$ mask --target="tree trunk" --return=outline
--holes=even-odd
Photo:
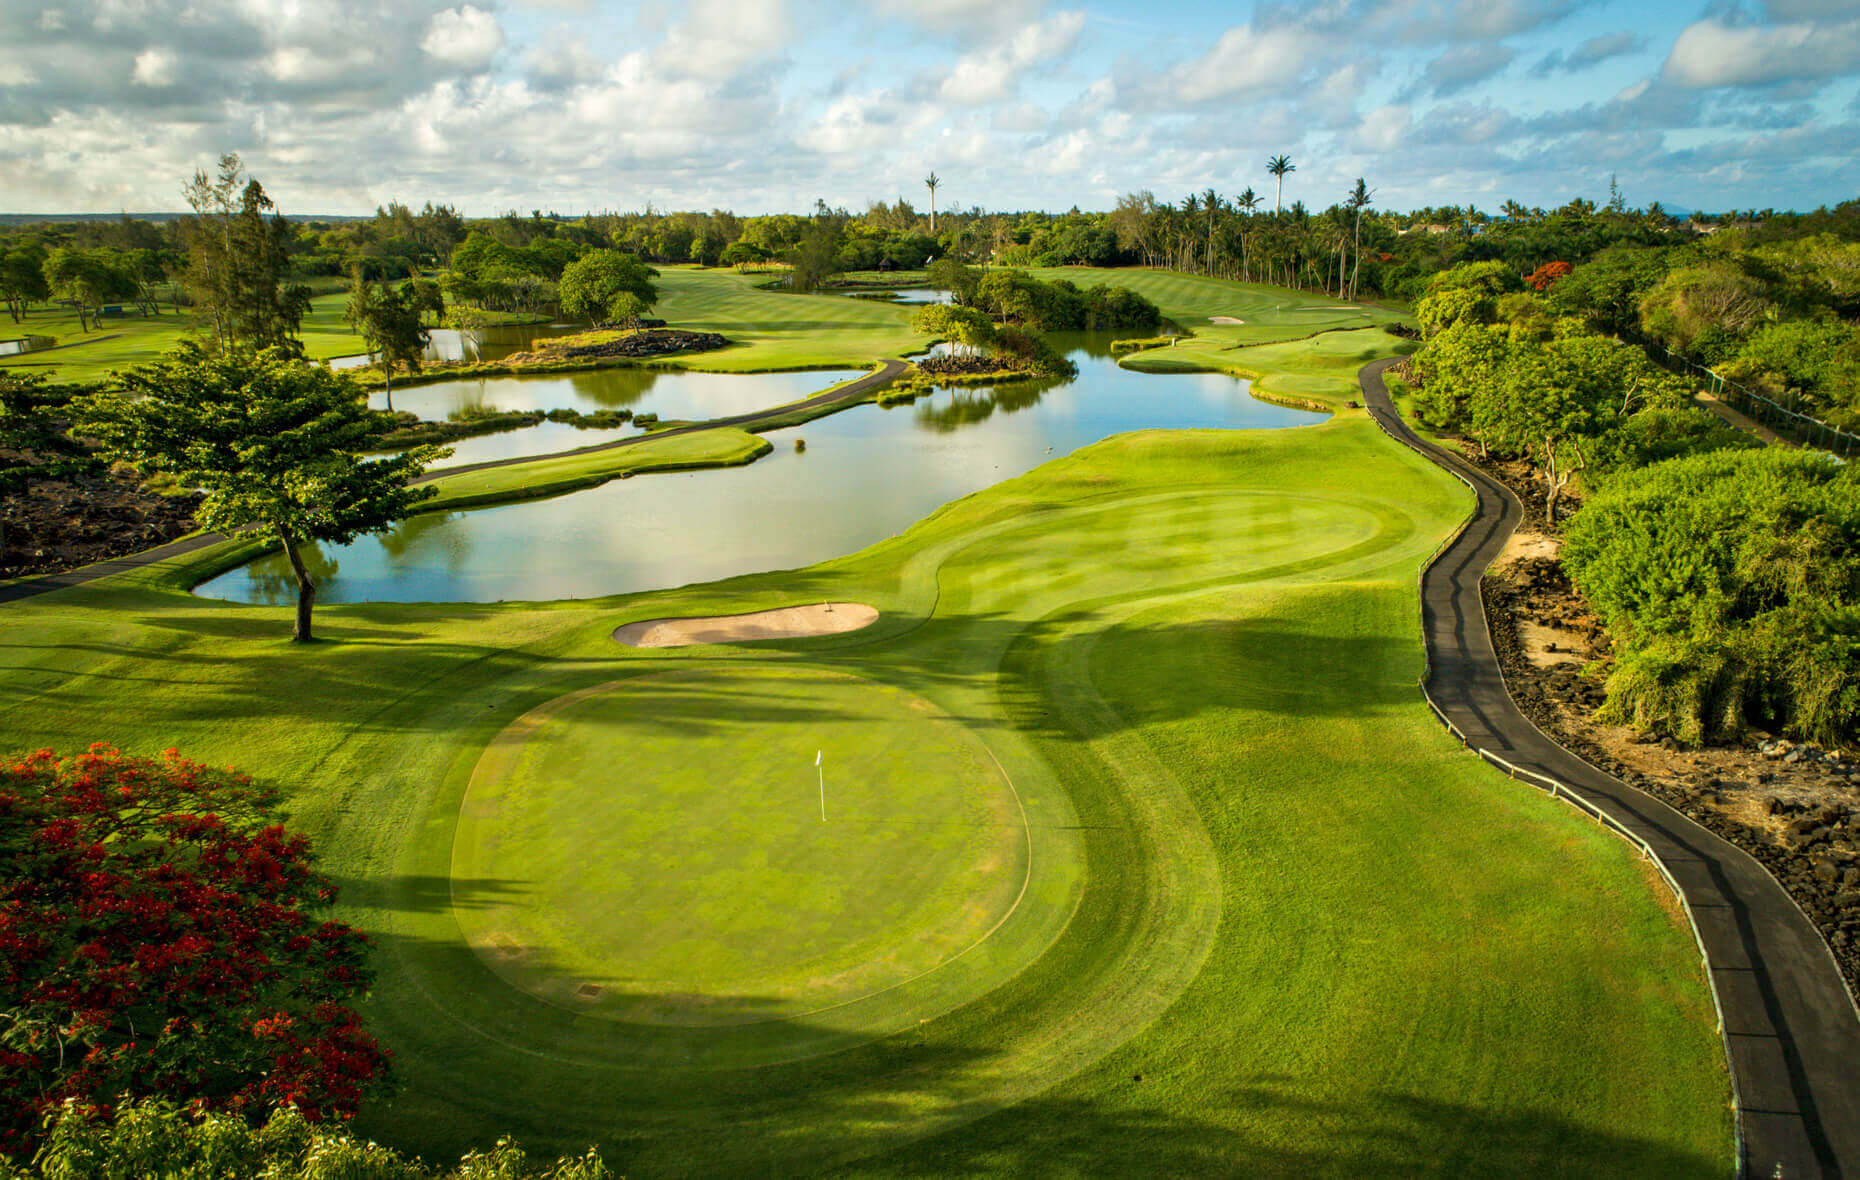
[[[386,410],[393,413],[392,399],[391,376],[392,361],[388,354],[383,353],[382,367],[386,405]]]
[[[312,640],[312,611],[314,603],[316,588],[297,550],[295,541],[288,528],[279,525],[278,532],[298,585],[298,601],[292,641],[306,644]]]

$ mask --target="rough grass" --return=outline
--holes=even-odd
[[[545,1151],[594,1143],[626,1174],[852,1171],[864,1174],[1486,1173],[1722,1174],[1731,1168],[1726,1075],[1691,940],[1662,910],[1628,849],[1570,811],[1468,759],[1434,722],[1413,686],[1422,661],[1414,592],[1417,567],[1468,509],[1460,485],[1386,440],[1359,414],[1301,431],[1145,432],[1117,437],[946,507],[900,537],[822,566],[628,598],[551,604],[335,606],[319,610],[322,644],[288,645],[288,610],[198,600],[178,589],[212,556],[6,606],[0,746],[78,748],[95,739],[235,764],[286,789],[291,813],[345,889],[341,915],[375,935],[380,974],[366,1015],[396,1054],[405,1090],[363,1117],[363,1133],[437,1157],[512,1132]],[[460,926],[487,907],[523,902],[527,883],[506,872],[454,872],[460,806],[484,747],[518,716],[565,693],[648,672],[738,667],[845,673],[927,700],[982,742],[1035,812],[1033,860],[1075,869],[1038,876],[1020,911],[1038,925],[1011,945],[1041,953],[996,984],[986,955],[945,968],[979,973],[961,1006],[862,1045],[754,1069],[735,1068],[775,1044],[830,1044],[831,1022],[805,1016],[705,1031],[603,1021],[509,988],[463,941]],[[884,612],[876,626],[847,636],[742,647],[644,651],[612,644],[614,625],[645,617],[736,612],[820,600],[868,601]],[[629,725],[682,716],[803,729],[819,720],[806,697],[721,690],[676,712],[641,706]],[[1340,398],[1344,355],[1293,353],[1283,380]],[[614,756],[598,769],[623,790],[660,771]]]

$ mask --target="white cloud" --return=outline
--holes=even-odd
[[[1172,70],[1167,77],[1167,88],[1178,100],[1194,103],[1274,90],[1293,84],[1323,45],[1322,39],[1301,28],[1242,25],[1227,29],[1207,53]]]
[[[691,0],[688,18],[672,27],[654,56],[655,63],[664,73],[721,80],[732,78],[753,67],[774,65],[792,32],[786,0]]]
[[[151,47],[138,54],[134,60],[131,77],[135,84],[150,87],[165,87],[173,84],[176,77],[177,58],[171,50],[159,47]]]
[[[907,22],[937,34],[953,36],[965,43],[987,38],[1005,29],[1023,26],[1037,18],[1044,7],[1044,0],[874,0],[873,8],[879,15]]]
[[[1680,33],[1665,63],[1664,77],[1680,85],[1698,88],[1760,84],[1803,79],[1822,79],[1860,71],[1860,17],[1825,26],[1807,22],[1762,26],[1734,26],[1712,17],[1692,24]]]
[[[1501,44],[1486,42],[1475,42],[1449,48],[1429,62],[1424,71],[1420,84],[1422,88],[1440,96],[1451,95],[1486,80],[1505,68],[1515,57],[1515,51]]]
[[[483,67],[505,43],[504,33],[494,14],[466,3],[458,8],[442,11],[432,16],[420,46],[425,53],[440,60],[466,67]]]
[[[1036,68],[1051,68],[1071,54],[1085,25],[1085,13],[1067,10],[1047,19],[1026,25],[1001,42],[960,56],[938,86],[938,97],[948,102],[969,105],[999,103],[1013,97],[1024,74]]]
[[[1413,125],[1409,106],[1398,104],[1378,108],[1367,113],[1351,136],[1352,145],[1360,150],[1378,153],[1394,152],[1402,147],[1411,134]]]

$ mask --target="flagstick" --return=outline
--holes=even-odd
[[[817,753],[816,763],[820,786],[820,802],[821,820],[824,824],[827,820],[824,796],[824,770],[822,763],[821,755]]]

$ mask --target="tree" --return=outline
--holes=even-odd
[[[1282,204],[1283,179],[1286,174],[1296,169],[1289,156],[1281,154],[1270,158],[1267,171],[1277,179],[1277,192],[1275,196],[1275,217],[1280,213]]]
[[[932,287],[949,291],[957,304],[968,305],[973,301],[975,293],[984,273],[980,268],[969,266],[955,258],[946,256],[932,261],[926,268],[926,279]]]
[[[941,182],[933,171],[926,177],[924,182],[929,191],[930,201],[930,232],[933,237],[936,233],[936,222],[935,199],[936,190]]]
[[[85,326],[87,308],[93,327],[104,304],[115,300],[134,298],[138,282],[106,251],[61,247],[51,253],[44,264],[44,276],[56,296],[73,302],[77,307],[81,330],[88,330]]]
[[[241,775],[183,759],[172,749],[159,758],[130,757],[100,743],[70,759],[42,749],[0,767],[0,991],[7,1020],[0,1030],[0,1149],[10,1154],[26,1143],[44,1116],[72,1098],[82,1107],[107,1109],[120,1098],[155,1096],[256,1115],[289,1106],[312,1118],[350,1115],[388,1076],[389,1060],[347,1005],[368,983],[366,936],[315,916],[334,902],[335,888],[312,867],[309,843],[272,820],[274,797]]]
[[[964,349],[971,355],[992,344],[996,337],[996,330],[988,315],[978,309],[931,303],[913,313],[911,324],[913,331],[924,335],[944,338]]]
[[[1353,300],[1357,297],[1357,283],[1361,257],[1361,249],[1360,245],[1362,214],[1364,209],[1372,203],[1373,191],[1367,189],[1364,178],[1359,177],[1346,202],[1347,208],[1351,210],[1354,216],[1354,222],[1352,246],[1354,255],[1351,274],[1349,298]]]
[[[15,323],[23,321],[28,303],[49,298],[51,290],[43,272],[46,256],[45,251],[36,243],[26,242],[0,251],[0,298],[4,300]]]
[[[409,488],[407,481],[445,451],[424,446],[391,458],[364,461],[359,452],[370,448],[378,425],[354,379],[276,349],[214,353],[189,342],[160,363],[132,368],[118,377],[118,388],[74,402],[79,429],[100,441],[104,456],[145,470],[158,469],[205,494],[195,514],[202,527],[225,532],[256,524],[275,533],[291,564],[299,592],[293,640],[309,643],[316,586],[296,549],[313,541],[344,543],[360,535],[384,530],[434,493],[432,488]]]
[[[417,373],[430,335],[422,323],[421,309],[416,296],[405,288],[395,290],[370,284],[358,266],[352,274],[352,287],[345,314],[350,323],[361,333],[371,356],[380,356],[387,407],[392,411],[392,373],[396,364],[403,364]]]
[[[563,271],[560,284],[562,310],[567,314],[598,322],[636,320],[657,302],[658,290],[651,280],[660,273],[644,263],[636,256],[619,250],[596,250],[569,264]]]
[[[237,153],[222,155],[215,178],[199,170],[183,192],[195,214],[182,223],[189,250],[185,274],[198,314],[208,323],[218,347],[258,349],[291,345],[294,329],[289,320],[282,290],[288,262],[291,229],[257,180],[248,177]]]

